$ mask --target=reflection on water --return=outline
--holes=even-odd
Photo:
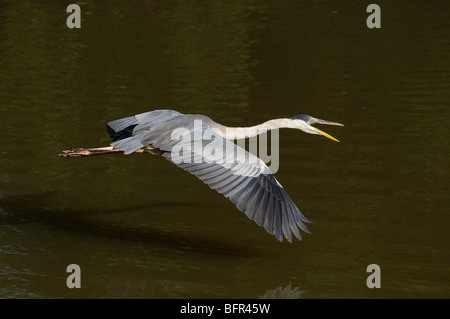
[[[450,115],[450,42],[448,38],[448,2],[431,7],[420,1],[402,3],[378,3],[382,11],[382,29],[370,30],[365,26],[366,9],[353,3],[284,1],[275,3],[260,0],[196,2],[177,1],[169,3],[149,1],[126,4],[115,0],[105,4],[82,2],[82,29],[69,31],[65,26],[66,10],[59,3],[27,1],[0,2],[0,122],[2,141],[0,165],[0,297],[65,298],[244,298],[287,296],[297,298],[364,298],[449,297],[449,249],[448,145],[449,127],[442,121]],[[346,128],[338,131],[341,143],[291,130],[280,130],[280,167],[276,176],[305,216],[312,220],[311,233],[299,242],[281,244],[236,210],[235,206],[192,176],[159,157],[133,155],[63,161],[56,156],[60,150],[78,146],[105,146],[109,143],[104,126],[107,121],[160,108],[175,109],[184,113],[202,113],[227,126],[251,126],[272,118],[292,116],[303,113],[344,123]],[[70,290],[65,285],[67,264],[78,263],[82,270],[82,289]],[[382,289],[370,290],[366,287],[366,266],[375,263],[381,266]]]
[[[305,291],[299,291],[300,286],[291,288],[291,283],[289,283],[285,288],[279,287],[275,289],[271,290],[267,290],[263,296],[260,296],[261,299],[299,299],[301,296]]]
[[[210,254],[241,255],[247,255],[252,253],[244,248],[246,246],[229,244],[223,242],[210,240],[206,242],[202,239],[175,233],[149,225],[137,225],[133,228],[128,225],[123,225],[107,220],[109,216],[117,214],[124,215],[140,210],[149,209],[145,206],[140,206],[89,210],[72,208],[57,209],[49,208],[45,204],[50,196],[56,196],[56,194],[29,194],[16,197],[6,197],[0,199],[0,207],[8,212],[0,221],[1,223],[10,227],[23,223],[35,223],[84,234],[91,236],[99,236],[103,238],[112,238],[127,241],[135,241],[141,243],[161,243],[165,246],[182,250],[197,251]],[[177,205],[172,202],[152,203],[153,206],[185,208],[189,205]]]

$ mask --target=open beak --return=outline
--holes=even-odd
[[[341,142],[340,141],[327,133],[321,130],[314,127],[315,128],[313,128],[315,132],[316,132],[320,135],[322,135],[337,142]]]
[[[344,125],[340,123],[327,121],[319,119],[314,119],[314,124],[319,123],[317,124],[322,124],[340,126],[344,126]],[[320,135],[322,135],[337,142],[340,142],[337,139],[325,132],[321,130],[314,127],[312,128]]]

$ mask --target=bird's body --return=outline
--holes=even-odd
[[[232,140],[254,136],[272,129],[284,127],[300,129],[308,133],[323,135],[337,141],[336,139],[312,126],[316,123],[338,125],[342,124],[320,120],[306,115],[301,115],[288,119],[280,119],[270,120],[262,124],[245,128],[230,128],[215,122],[205,115],[184,114],[171,110],[156,110],[117,120],[107,123],[107,131],[112,141],[111,147],[91,149],[71,149],[60,153],[61,157],[79,157],[121,152],[125,154],[136,152],[146,152],[157,155],[161,155],[173,163],[196,176],[211,188],[222,194],[238,206],[236,207],[282,242],[283,236],[291,243],[293,234],[301,240],[299,228],[309,234],[309,231],[305,224],[309,222],[302,214],[290,197],[262,160],[233,143]]]

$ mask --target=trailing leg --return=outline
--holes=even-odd
[[[111,147],[103,147],[101,148],[70,148],[72,149],[61,151],[63,152],[59,154],[59,157],[83,157],[101,155],[115,153],[122,153],[122,151],[120,150],[114,149]]]

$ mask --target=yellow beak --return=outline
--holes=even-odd
[[[341,142],[340,141],[327,133],[315,127],[314,126],[314,130],[319,134],[324,136],[337,142]]]

